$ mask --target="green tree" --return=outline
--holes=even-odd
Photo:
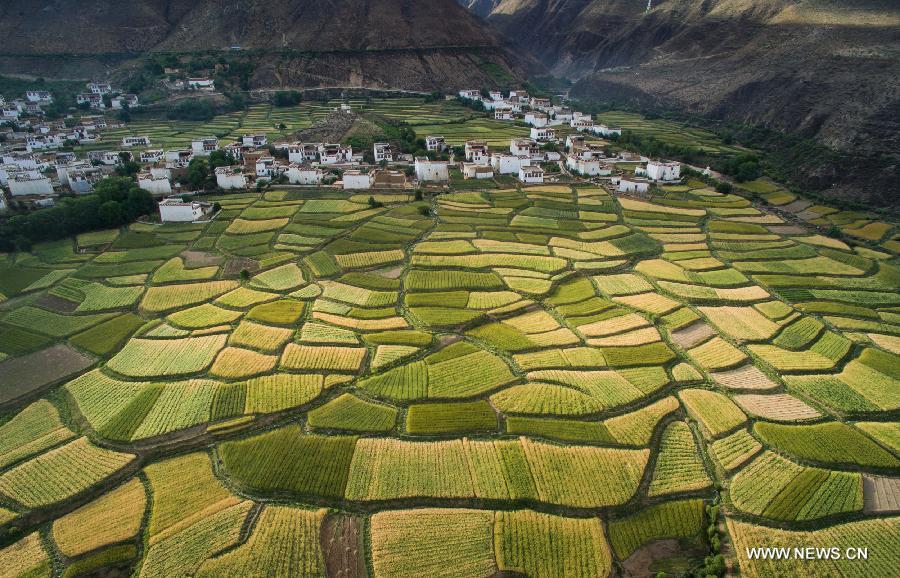
[[[101,222],[104,227],[111,228],[122,224],[124,214],[122,205],[117,201],[108,201],[101,204],[98,209],[98,215]]]

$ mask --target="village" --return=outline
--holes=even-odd
[[[654,183],[672,184],[680,181],[680,163],[651,159],[626,150],[611,151],[608,139],[620,137],[623,129],[605,125],[565,105],[564,99],[535,98],[522,91],[463,90],[445,99],[454,99],[492,119],[528,126],[528,136],[510,138],[508,148],[490,147],[487,140],[468,140],[461,146],[451,146],[442,134],[424,134],[425,155],[415,155],[390,142],[375,142],[369,150],[354,149],[350,143],[302,142],[280,139],[271,143],[266,133],[248,133],[230,141],[212,135],[193,139],[187,148],[158,149],[150,136],[138,134],[123,136],[116,151],[90,147],[105,130],[127,128],[127,124],[103,113],[140,107],[137,96],[122,93],[108,83],[90,82],[76,103],[90,114],[70,115],[61,120],[47,121],[43,109],[54,100],[49,91],[29,90],[22,99],[1,103],[3,122],[0,155],[0,210],[7,210],[12,202],[18,210],[51,206],[61,194],[83,195],[92,193],[94,184],[105,177],[123,173],[126,164],[140,187],[161,200],[161,220],[196,220],[199,203],[188,195],[263,188],[268,185],[326,188],[350,191],[447,188],[457,174],[464,180],[482,181],[499,177],[523,185],[538,185],[568,179],[591,179],[613,192],[647,194]],[[216,159],[209,169],[212,186],[199,189],[184,184],[193,159]],[[208,93],[215,89],[212,79],[185,79],[179,89]],[[342,103],[331,114],[353,114],[351,106]],[[86,148],[86,152],[76,153],[73,148]]]

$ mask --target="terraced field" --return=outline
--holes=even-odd
[[[502,576],[604,576],[658,555],[662,544],[680,543],[689,557],[726,555],[748,575],[872,576],[900,566],[897,511],[900,390],[900,263],[886,239],[844,243],[792,224],[736,195],[723,195],[693,183],[646,200],[619,198],[596,186],[543,186],[487,191],[445,191],[418,202],[385,193],[383,207],[370,207],[367,195],[277,191],[219,196],[220,218],[207,225],[138,225],[77,240],[36,247],[32,254],[3,256],[0,313],[0,526],[0,575],[74,575],[96,567],[125,566],[140,576]],[[748,561],[744,547],[796,543],[870,547],[870,564]],[[38,371],[42,358],[61,346],[79,358],[67,371]],[[361,103],[386,116],[409,114],[402,101]],[[242,120],[260,127],[284,110],[253,109]]]
[[[206,122],[192,122],[157,119],[137,119],[122,127],[101,130],[98,141],[79,148],[85,150],[119,149],[122,137],[137,135],[150,136],[152,148],[189,148],[192,140],[212,136],[229,140],[239,139],[243,134],[266,134],[271,141],[289,136],[315,123],[343,104],[349,104],[353,111],[379,118],[405,122],[416,127],[416,133],[423,132],[428,125],[459,122],[475,116],[474,112],[455,101],[428,103],[421,97],[399,98],[341,99],[306,101],[295,106],[281,108],[268,104],[255,104],[242,111],[220,115]],[[499,123],[485,125],[484,130],[498,130],[496,138],[502,139],[511,123]],[[527,136],[528,129],[519,128],[508,133],[517,136]],[[475,120],[471,120],[472,131],[480,124]],[[447,128],[449,143],[452,128]]]

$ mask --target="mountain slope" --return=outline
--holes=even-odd
[[[661,106],[732,121],[759,124],[813,138],[834,149],[860,155],[895,154],[900,148],[900,82],[900,6],[888,0],[860,0],[849,4],[832,0],[654,0],[649,13],[644,2],[632,0],[502,0],[493,7],[486,21],[540,59],[554,74],[576,80],[572,95]],[[873,188],[893,185],[896,192],[896,164],[883,179],[878,179],[865,194],[884,193]],[[823,174],[822,179],[837,179],[839,175]]]
[[[95,59],[134,56],[144,52],[184,52],[225,50],[235,45],[253,53],[257,70],[252,81],[257,86],[350,85],[430,89],[491,80],[489,72],[497,70],[515,75],[518,69],[495,35],[452,0],[430,0],[426,3],[413,0],[292,0],[277,2],[250,0],[224,2],[211,0],[137,0],[123,3],[112,0],[7,0],[0,5],[0,63],[10,65],[17,57],[33,63],[35,56]]]

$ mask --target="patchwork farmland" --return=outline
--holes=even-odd
[[[421,202],[406,194],[351,195],[333,190],[280,190],[215,196],[223,211],[209,224],[133,224],[0,257],[0,572],[5,576],[76,576],[115,566],[138,576],[577,576],[695,572],[721,561],[749,576],[888,576],[900,566],[900,424],[900,267],[893,225],[809,204],[769,183],[748,183],[736,194],[718,194],[698,180],[641,199],[620,197],[590,183],[427,193]],[[356,103],[386,117],[401,117],[426,133],[456,114],[441,130],[452,144],[479,136],[505,142],[520,129],[508,124],[502,131],[457,105],[396,101]],[[168,147],[208,133],[302,127],[324,111],[311,104],[288,111],[259,106],[208,125],[155,127]],[[748,546],[870,546],[870,563],[753,560],[738,555]],[[775,207],[796,204],[792,223],[742,195],[754,188]],[[844,241],[821,235],[802,223],[845,228]]]

